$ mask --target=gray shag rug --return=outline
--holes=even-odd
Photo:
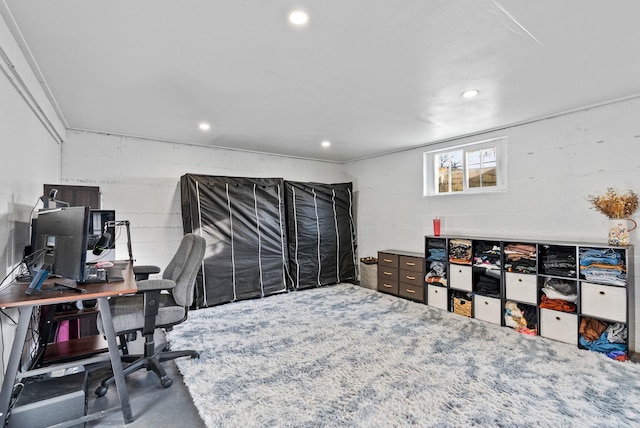
[[[606,356],[540,337],[525,336],[511,330],[348,284],[340,284],[192,311],[187,321],[168,334],[173,349],[189,348],[201,351],[201,359],[176,359],[185,382],[202,417],[208,427],[400,427],[404,426],[571,427],[640,427],[640,364],[610,360]]]

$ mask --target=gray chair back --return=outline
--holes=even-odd
[[[163,272],[162,279],[169,279],[175,282],[176,286],[172,291],[173,297],[177,304],[187,307],[191,306],[193,299],[193,293],[196,277],[201,267],[205,252],[206,244],[205,239],[192,233],[185,234],[177,251],[172,259]]]

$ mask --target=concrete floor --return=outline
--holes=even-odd
[[[173,361],[163,363],[168,375],[174,380],[172,386],[168,388],[163,388],[155,374],[142,369],[126,377],[127,386],[135,422],[125,425],[121,410],[113,412],[99,419],[85,423],[87,427],[93,427],[124,426],[133,428],[138,427],[182,427],[197,428],[205,426],[196,409],[183,381],[182,377]],[[97,397],[94,392],[103,378],[110,374],[106,368],[94,370],[89,370],[88,393],[88,401],[89,413],[105,410],[119,405],[119,401],[116,386],[112,385],[104,397]],[[129,344],[130,353],[140,352],[141,340]],[[156,343],[164,342],[164,337],[156,337]]]

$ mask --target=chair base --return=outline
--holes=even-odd
[[[141,354],[124,355],[120,356],[123,363],[129,363],[123,370],[124,377],[140,369],[144,368],[148,371],[153,371],[158,377],[162,386],[166,389],[172,385],[172,380],[168,375],[160,363],[182,357],[199,358],[199,353],[194,350],[189,350],[169,351],[169,343],[164,343],[156,348],[153,355],[145,356]],[[116,382],[113,375],[102,380],[101,385],[95,390],[95,394],[99,397],[106,395],[110,384]]]

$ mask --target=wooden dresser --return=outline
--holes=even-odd
[[[378,251],[378,291],[387,293],[424,303],[425,299],[424,293],[425,293],[424,279],[425,275],[425,260],[424,255],[420,253],[395,250]]]

